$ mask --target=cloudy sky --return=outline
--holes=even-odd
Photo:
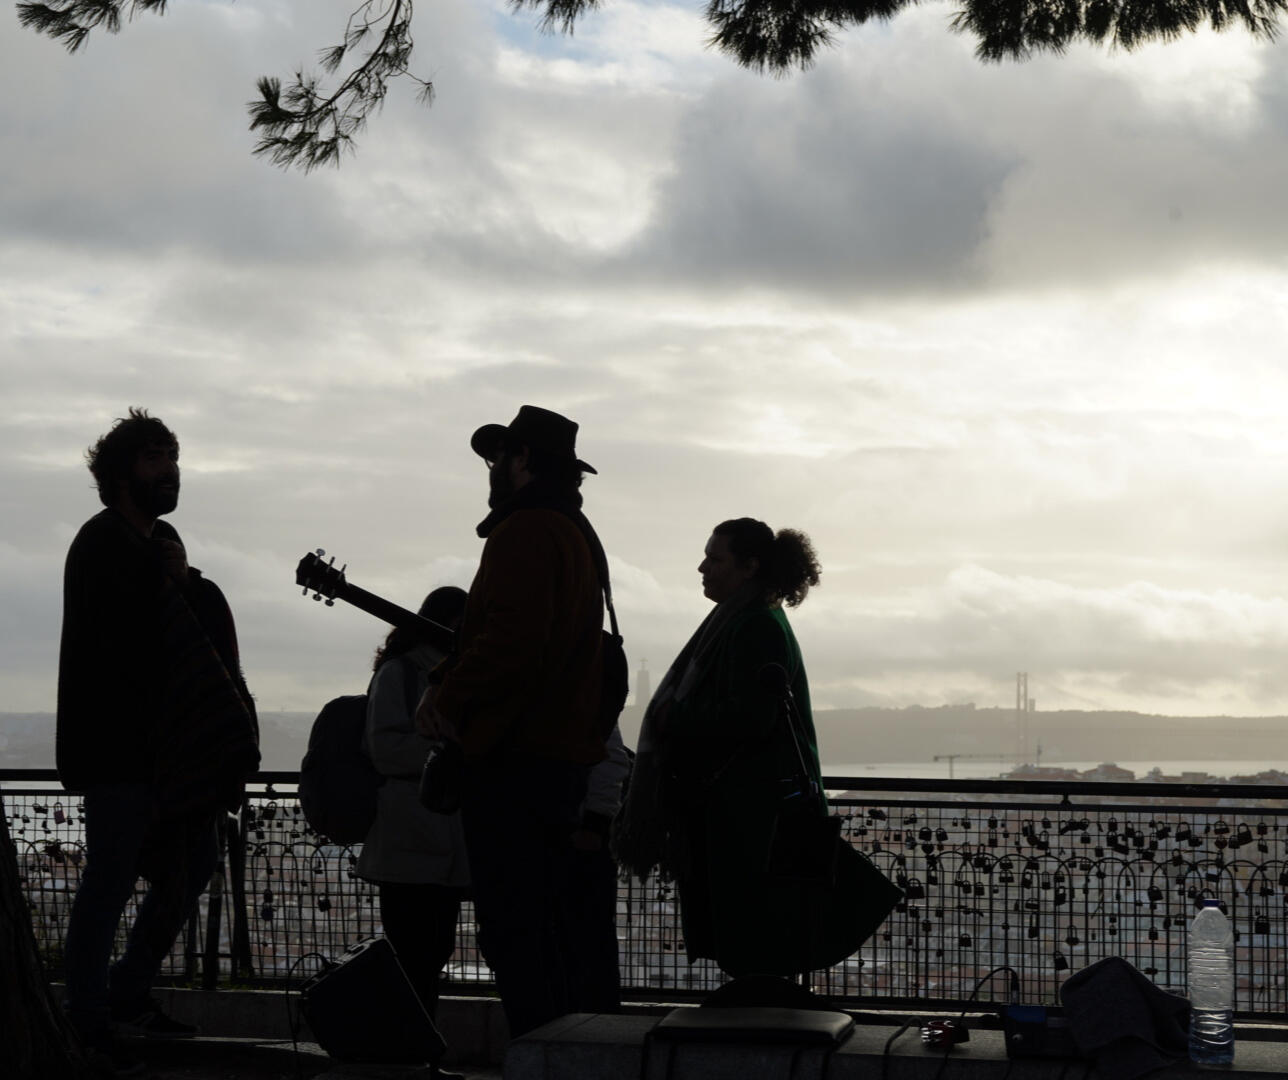
[[[144,16],[73,57],[8,20],[0,44],[0,712],[53,708],[62,558],[75,529],[98,508],[81,453],[130,404],[146,405],[176,428],[183,445],[184,496],[174,518],[196,564],[224,586],[238,616],[248,677],[264,709],[307,709],[359,686],[381,628],[361,612],[301,600],[291,575],[300,553],[320,545],[349,563],[352,580],[412,607],[431,584],[470,581],[487,479],[466,445],[471,430],[533,401],[581,422],[580,453],[601,470],[585,484],[588,509],[610,552],[631,660],[663,669],[705,610],[695,570],[712,523],[744,513],[810,532],[824,562],[824,583],[795,616],[818,704],[1010,702],[1015,671],[1027,669],[1039,708],[1131,708],[1179,713],[1288,713],[1288,429],[1288,46],[1209,34],[1125,56],[1087,48],[1021,65],[981,66],[936,3],[844,37],[810,72],[779,80],[749,75],[706,49],[696,6],[609,0],[570,39],[543,37],[499,0],[441,0],[418,11],[416,67],[439,91],[428,110],[399,84],[344,166],[306,176],[253,160],[244,107],[260,74],[288,75],[339,36],[345,0],[174,0],[166,17]]]

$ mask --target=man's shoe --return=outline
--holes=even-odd
[[[139,1076],[145,1071],[143,1062],[134,1057],[114,1038],[104,1037],[85,1045],[85,1056],[90,1071],[89,1075],[106,1080]]]
[[[118,1034],[156,1040],[170,1040],[190,1038],[197,1034],[197,1026],[180,1022],[166,1015],[155,1000],[149,999],[141,1009],[124,1010],[113,1008],[112,1016],[114,1028]]]

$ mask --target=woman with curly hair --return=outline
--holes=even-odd
[[[859,945],[848,932],[831,933],[837,913],[829,889],[775,871],[771,858],[775,831],[783,822],[785,808],[812,799],[818,819],[826,817],[805,666],[784,608],[798,606],[820,578],[820,566],[807,535],[794,530],[773,531],[764,522],[744,517],[716,525],[699,568],[705,596],[716,604],[670,667],[646,710],[628,802],[616,825],[616,852],[623,868],[643,878],[655,871],[677,882],[688,959],[712,958],[731,976],[755,974],[791,975],[839,961]],[[788,687],[796,708],[795,736],[783,703]]]

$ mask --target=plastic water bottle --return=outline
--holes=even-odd
[[[1188,988],[1191,1005],[1189,1051],[1191,1062],[1204,1067],[1229,1067],[1234,1057],[1233,1016],[1234,988],[1234,942],[1232,926],[1215,899],[1205,899],[1202,908],[1191,923],[1188,945]]]

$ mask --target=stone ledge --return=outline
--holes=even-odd
[[[498,998],[448,995],[440,1001],[439,1025],[450,1045],[445,1064],[498,1066],[504,1059],[506,1080],[547,1080],[552,1076],[574,1080],[615,1079],[643,1076],[645,1035],[673,1005],[657,1003],[629,1004],[626,1013],[611,1016],[580,1014],[565,1017],[507,1045],[507,1028]],[[953,1049],[944,1063],[943,1054],[923,1048],[915,1027],[904,1033],[891,1049],[884,1080],[1083,1080],[1085,1065],[1069,1060],[1006,1059],[1001,1032],[974,1027],[969,1042]],[[869,1078],[881,1075],[884,1046],[903,1019],[865,1013],[847,1042],[834,1053],[826,1073],[819,1073],[820,1056],[816,1051],[792,1073],[777,1047],[734,1046],[704,1058],[700,1072],[688,1067],[671,1072],[673,1080],[685,1076],[713,1080],[718,1075],[747,1080],[782,1076],[784,1080]],[[289,1040],[298,997],[283,990],[199,990],[157,987],[155,993],[163,1008],[178,1019],[198,1025],[205,1034],[230,1039]],[[1235,1067],[1221,1071],[1232,1080],[1265,1080],[1266,1075],[1288,1076],[1288,1030],[1278,1025],[1239,1025]],[[1200,1071],[1185,1062],[1149,1074],[1149,1080],[1193,1080]],[[296,1038],[313,1044],[314,1036],[300,1018]],[[672,1063],[682,1064],[683,1055],[677,1052]],[[684,1048],[689,1057],[699,1048]],[[720,1061],[732,1065],[727,1073]]]
[[[158,986],[152,992],[166,1013],[183,1022],[196,1025],[202,1035],[234,1040],[287,1041],[295,1039],[302,1043],[316,1043],[316,1038],[299,1012],[299,995],[293,990],[218,989],[214,991]],[[476,1063],[500,1065],[509,1035],[499,999],[493,997],[445,996],[439,1001],[438,1024],[449,1044],[444,1064]],[[61,984],[55,984],[55,996],[61,1001],[63,990]]]
[[[505,1057],[505,1080],[547,1080],[550,1076],[578,1080],[620,1080],[624,1077],[641,1077],[645,1080],[821,1080],[865,1080],[877,1075],[889,1080],[1063,1080],[1080,1076],[1091,1064],[1070,1059],[1007,1059],[1001,1031],[973,1030],[970,1041],[945,1052],[924,1049],[914,1026],[895,1041],[885,1059],[886,1043],[898,1029],[898,1025],[857,1025],[849,1039],[829,1054],[816,1048],[771,1045],[692,1043],[647,1046],[645,1038],[656,1022],[655,1016],[571,1014],[511,1043]],[[1237,1044],[1235,1066],[1222,1072],[1233,1080],[1265,1080],[1266,1075],[1288,1076],[1288,1043],[1246,1040]],[[1148,1074],[1151,1080],[1192,1080],[1200,1070],[1185,1061]]]

